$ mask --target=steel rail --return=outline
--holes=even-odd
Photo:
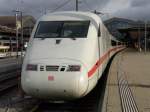
[[[0,87],[0,92],[2,92],[11,88],[15,86],[17,86],[18,82],[18,79],[13,80],[15,79],[11,80],[11,81],[1,84]]]
[[[3,82],[10,79],[19,77],[20,75],[19,76],[20,72],[21,71],[16,71],[9,73],[0,75],[0,82]]]

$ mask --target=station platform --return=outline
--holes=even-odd
[[[122,51],[115,56],[111,64],[108,75],[107,82],[104,99],[103,105],[102,112],[150,112],[150,53],[147,53],[139,52],[133,49],[126,49]]]

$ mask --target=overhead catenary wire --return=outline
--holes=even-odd
[[[64,2],[54,9],[46,9],[45,7],[44,12],[45,13],[48,11],[51,13],[56,11],[60,9],[66,5],[70,2],[72,1],[70,0],[68,0]],[[41,13],[41,10],[33,10],[35,11],[31,10],[29,11],[34,12],[39,12],[40,11]],[[23,1],[23,3],[24,3],[24,2]],[[42,10],[42,12],[43,12],[43,11]]]
[[[83,2],[89,10],[93,10],[89,4],[88,5],[87,0],[83,0]]]
[[[68,4],[71,0],[67,0],[67,1],[63,3],[51,11],[50,10],[51,13],[56,11],[61,8]]]
[[[90,11],[94,12],[94,13],[99,15],[99,14],[103,15],[105,14],[101,12],[96,10],[97,9],[92,8],[87,1],[88,0],[83,0],[83,2]]]

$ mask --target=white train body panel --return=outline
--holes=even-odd
[[[100,19],[97,15],[91,13],[77,12],[61,12],[59,13],[55,13],[43,16],[36,24],[31,37],[25,57],[23,64],[21,80],[22,87],[24,91],[28,94],[38,98],[50,100],[70,100],[82,97],[89,93],[96,85],[98,80],[101,76],[103,71],[105,68],[110,57],[108,51],[111,47],[110,42],[110,36],[107,30]],[[43,38],[45,39],[39,38],[34,38],[34,37],[38,28],[39,21],[90,21],[90,22],[86,38],[77,38],[74,40],[70,38]],[[80,71],[67,71],[70,65],[81,65]],[[31,64],[36,65],[37,70],[27,70],[27,65]],[[98,38],[99,25],[100,26],[101,34]],[[51,69],[57,69],[56,71],[50,70],[46,67],[53,67]],[[55,44],[57,40],[61,40],[59,44]],[[103,60],[101,59],[103,56]]]

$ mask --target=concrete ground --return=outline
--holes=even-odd
[[[106,89],[102,112],[121,112],[123,111],[121,99],[122,99],[120,95],[118,83],[118,72],[120,68],[122,72],[123,71],[125,77],[128,83],[128,85],[131,91],[135,102],[139,111],[140,112],[150,112],[150,53],[146,53],[146,54],[142,52],[141,53],[133,49],[127,49],[119,53],[115,56],[113,60],[109,71]]]

